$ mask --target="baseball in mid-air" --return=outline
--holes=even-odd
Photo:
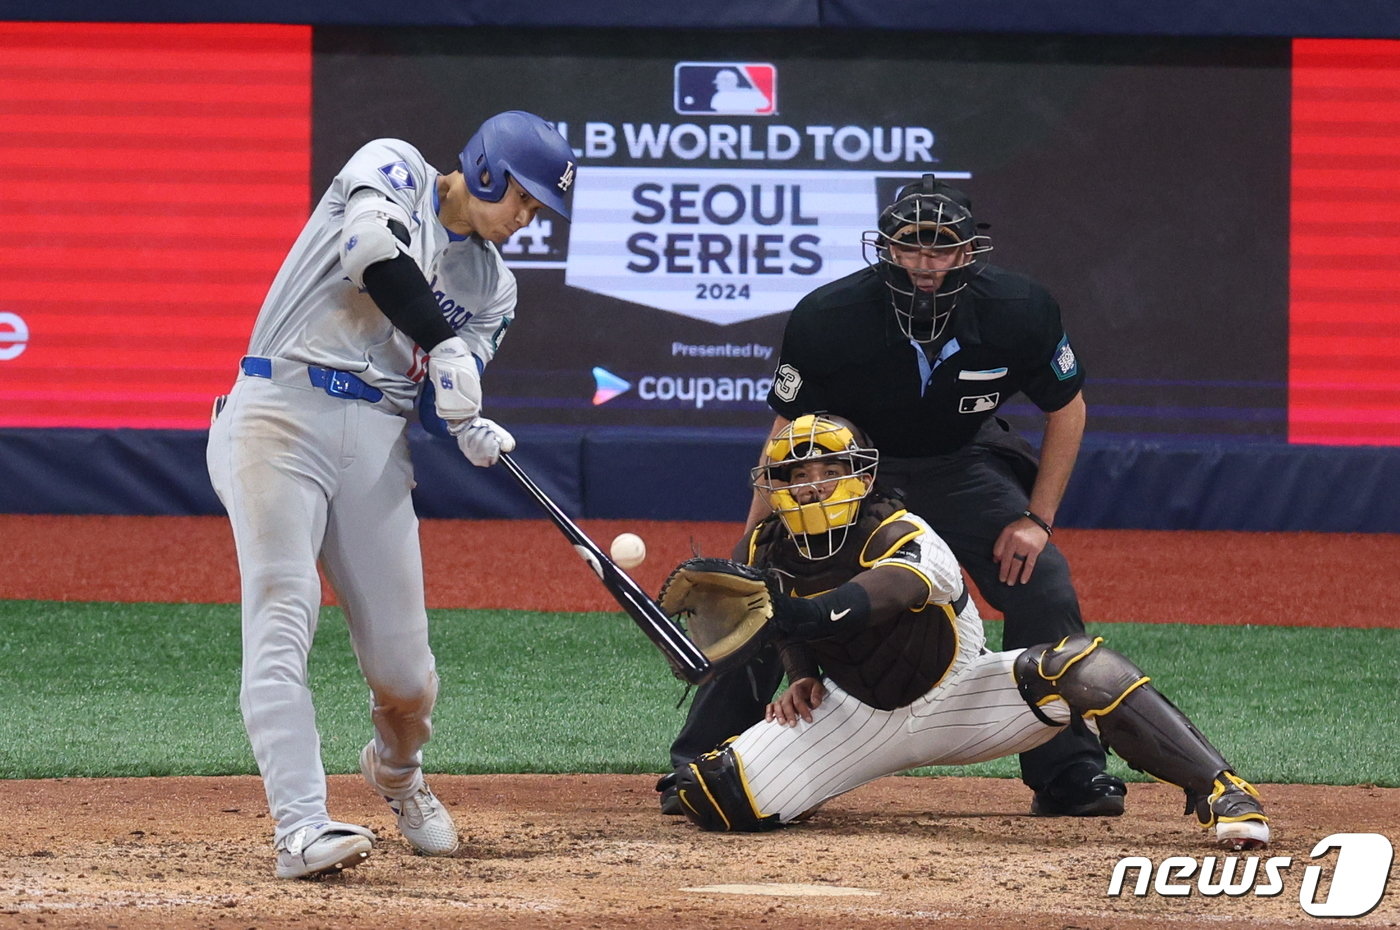
[[[623,533],[615,537],[610,546],[610,556],[617,565],[624,569],[631,569],[642,564],[646,556],[646,548],[642,539],[634,533]]]

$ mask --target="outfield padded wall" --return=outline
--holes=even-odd
[[[1088,528],[1351,532],[1400,532],[1400,447],[1303,447],[1264,443],[1200,444],[1153,442],[1103,443],[1087,439],[1056,522],[1064,526]],[[566,512],[577,518],[743,521],[749,501],[746,479],[763,438],[762,431],[696,431],[688,435],[624,429],[574,430],[531,426],[515,431],[519,444],[516,460]],[[206,435],[198,431],[0,429],[0,512],[27,514],[211,515],[224,512],[209,484],[204,459]],[[432,518],[540,518],[540,509],[502,469],[479,470],[468,464],[451,441],[432,438],[414,427],[410,439],[418,485],[414,495],[420,515]]]

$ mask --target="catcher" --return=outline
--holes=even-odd
[[[985,646],[982,622],[950,549],[927,524],[873,485],[879,456],[852,423],[819,413],[799,417],[774,436],[752,481],[774,510],[739,548],[746,565],[721,559],[692,559],[675,569],[660,593],[663,610],[683,618],[702,650],[718,644],[726,665],[744,652],[733,631],[757,628],[777,641],[790,686],[767,707],[766,719],[674,772],[685,816],[706,830],[764,831],[789,823],[828,800],[884,775],[924,765],[964,765],[1024,752],[1049,740],[1067,726],[1086,728],[1134,768],[1185,790],[1187,811],[1227,849],[1265,847],[1271,834],[1256,791],[1131,661],[1084,634],[1025,649],[991,653]]]

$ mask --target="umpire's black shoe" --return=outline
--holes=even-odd
[[[656,784],[656,789],[659,793],[659,800],[661,812],[665,815],[685,816],[678,795],[677,777],[674,771],[661,777]]]
[[[1031,809],[1031,815],[1052,817],[1061,816],[1089,817],[1096,816],[1118,816],[1124,814],[1126,785],[1120,778],[1099,770],[1091,764],[1081,763],[1062,771],[1044,788],[1034,794]]]

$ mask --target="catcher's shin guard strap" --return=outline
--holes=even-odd
[[[764,816],[757,811],[743,774],[741,763],[730,747],[726,746],[701,756],[692,762],[677,768],[677,796],[687,818],[702,828],[711,831],[761,832],[778,828],[781,824],[777,814]]]

